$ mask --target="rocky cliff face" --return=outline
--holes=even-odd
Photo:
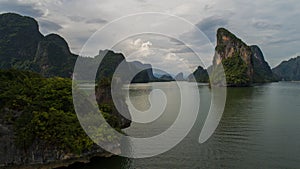
[[[65,77],[70,77],[72,73],[74,64],[76,60],[77,56],[71,53],[69,49],[68,45],[64,39],[58,35],[54,34],[43,36],[39,31],[39,27],[37,22],[33,18],[27,17],[12,13],[0,14],[0,69],[8,69],[12,68],[22,70],[29,70],[37,72],[41,74],[46,77],[56,76]]]
[[[219,28],[217,32],[217,45],[215,49],[215,55],[213,61],[213,66],[216,67],[222,63],[226,75],[227,85],[230,86],[248,86],[254,83],[259,83],[268,82],[273,80],[273,75],[269,65],[264,59],[264,57],[261,51],[258,46],[250,46],[246,45],[243,41],[227,30],[223,28]]]
[[[272,69],[275,75],[278,80],[291,81],[300,81],[300,56],[291,59],[287,61],[284,61],[281,63],[276,67]]]
[[[247,68],[247,74],[250,78],[253,73],[253,67],[251,57],[252,53],[250,47],[246,45],[243,41],[227,30],[223,28],[219,28],[217,32],[217,45],[215,49],[215,56],[213,62],[214,66],[220,64],[223,60],[230,59],[234,57],[238,57],[242,59],[248,67]]]
[[[258,83],[271,82],[275,80],[271,69],[268,63],[265,61],[264,56],[261,50],[258,46],[254,45],[250,47],[252,53],[251,58],[252,56],[253,68],[253,81],[254,83]]]
[[[16,14],[12,13],[0,14],[0,68],[6,68],[4,69],[12,68],[29,69],[30,63],[34,58],[37,48],[38,43],[43,39],[43,35],[39,31],[38,24],[34,19]]]
[[[56,76],[65,77],[71,77],[73,70],[77,57],[77,56],[71,53],[69,47],[67,43],[63,38],[58,35],[54,34],[52,34],[45,36],[38,44],[37,49],[34,60],[32,65],[34,70],[38,72],[42,75],[46,77]]]

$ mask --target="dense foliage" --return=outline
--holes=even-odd
[[[70,77],[76,60],[76,56],[71,53],[67,44],[64,39],[57,35],[53,34],[48,35],[44,36],[40,33],[37,21],[32,18],[23,16],[17,14],[11,13],[7,13],[3,14],[0,14],[0,69],[10,69],[12,68],[22,70],[29,70],[37,72],[41,74],[46,77],[58,76],[63,77]]]
[[[232,57],[230,57],[222,60],[222,64],[217,65],[213,68],[212,77],[212,84],[216,85],[227,86],[246,86],[250,85],[250,81],[249,76],[247,73],[248,68],[246,64],[237,53]],[[224,79],[225,78],[226,78],[226,85]],[[224,77],[224,73],[225,73],[225,77]]]
[[[57,77],[51,78],[44,78],[37,74],[29,72],[11,70],[6,71],[0,71],[0,111],[5,116],[6,122],[12,124],[16,133],[16,137],[15,142],[17,146],[23,149],[27,149],[35,142],[42,142],[46,145],[53,146],[67,152],[79,153],[92,147],[93,143],[86,135],[80,125],[74,110],[72,100],[72,95],[71,80]],[[108,112],[103,114],[112,124],[116,123],[115,118]],[[97,129],[103,140],[108,139],[114,139],[104,137],[108,131],[105,129]],[[109,109],[103,109],[101,110],[110,111]]]
[[[246,64],[237,53],[235,56],[222,60],[223,67],[225,72],[227,85],[230,86],[245,86],[249,85],[250,82],[249,75],[247,75],[247,70],[248,68]]]
[[[41,40],[42,36],[38,30],[38,26],[37,22],[33,19],[28,17],[21,16],[17,14],[10,13],[0,14],[0,68],[12,68],[29,69],[31,63],[29,61],[33,60],[36,52],[36,48],[39,41]]]

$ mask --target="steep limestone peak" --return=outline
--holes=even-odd
[[[227,44],[235,42],[235,43],[239,43],[243,45],[246,45],[247,46],[243,41],[228,30],[224,28],[219,28],[217,31],[217,44],[221,45],[222,44]]]
[[[221,62],[225,70],[226,78],[227,82],[229,86],[247,86],[253,83],[261,83],[273,81],[273,75],[269,65],[265,60],[263,54],[261,50],[258,46],[254,45],[253,46],[249,46],[244,42],[228,30],[224,28],[219,28],[217,32],[217,45],[215,49],[215,55],[213,61],[213,65],[216,66],[220,65]]]
[[[253,46],[250,46],[252,53],[253,51],[254,57],[255,58],[261,61],[262,62],[266,61],[265,60],[263,56],[263,54],[260,48],[256,45],[251,45]]]
[[[32,60],[36,52],[36,48],[38,43],[44,36],[39,32],[38,23],[32,18],[12,13],[5,13],[0,15],[0,44],[1,48],[0,53],[0,68],[5,69],[13,68],[28,69],[29,64],[24,62],[28,60]]]
[[[250,64],[251,61],[248,56],[251,55],[251,51],[250,47],[245,44],[242,40],[237,37],[232,33],[226,29],[224,28],[219,28],[217,32],[217,45],[215,49],[216,50],[216,54],[214,60],[214,64],[219,64],[223,59],[239,55],[244,61],[246,64]]]

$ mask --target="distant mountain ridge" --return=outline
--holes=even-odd
[[[177,74],[174,78],[176,81],[185,81],[184,74],[181,72]]]
[[[61,36],[54,34],[50,34],[45,36],[40,33],[38,24],[33,18],[27,17],[12,13],[0,14],[0,44],[1,48],[0,53],[0,69],[6,69],[13,68],[23,70],[29,70],[37,72],[46,77],[58,76],[63,77],[71,77],[76,60],[79,56],[71,52],[67,43]],[[247,86],[253,83],[261,83],[274,81],[274,77],[271,68],[265,60],[262,52],[258,46],[248,46],[240,39],[224,28],[220,28],[217,32],[217,45],[215,49],[215,54],[213,62],[213,67],[222,62],[225,69],[227,82],[229,86]],[[146,65],[139,62],[127,62],[128,70],[133,71],[138,71],[143,70],[133,79],[132,83],[150,82],[172,80],[168,77],[158,78],[153,75],[152,65]],[[111,77],[115,69],[122,61],[126,61],[124,55],[109,51],[103,60],[97,74],[99,80],[99,77]],[[203,82],[209,81],[204,72],[197,70],[194,73],[196,81]],[[87,64],[94,64],[93,59],[87,58]],[[178,80],[184,80],[181,76]]]
[[[272,69],[273,72],[278,79],[278,80],[291,81],[300,81],[300,56],[297,56],[297,57],[289,59],[288,61],[284,61],[279,64],[279,65]]]
[[[193,73],[188,76],[187,80],[192,82],[195,81],[201,83],[207,83],[209,82],[209,78],[208,71],[202,67],[200,66],[198,66],[198,67]]]
[[[28,70],[37,72],[46,77],[51,77],[55,76],[64,77],[71,77],[73,73],[73,69],[76,61],[79,56],[70,52],[70,48],[64,38],[56,34],[50,34],[45,36],[40,33],[38,23],[33,18],[13,13],[6,13],[4,14],[0,14],[0,69],[10,69],[12,68],[22,70]],[[116,68],[121,62],[126,60],[123,54],[112,52],[114,51],[99,51],[107,53],[102,61],[97,74],[97,79],[108,77],[111,78]],[[128,70],[136,71],[139,72],[133,80],[132,83],[155,81],[156,79],[153,74],[151,64],[145,65],[139,62],[128,62]],[[95,64],[93,58],[85,58],[86,66]],[[149,69],[142,71],[146,67]],[[93,57],[97,60],[97,56]]]

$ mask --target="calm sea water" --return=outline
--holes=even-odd
[[[203,144],[198,144],[198,138],[210,105],[210,90],[207,86],[199,85],[197,89],[190,87],[196,92],[200,92],[201,98],[200,111],[195,125],[186,138],[179,144],[171,150],[160,155],[154,157],[142,159],[131,159],[122,157],[102,158],[93,158],[91,163],[83,165],[76,164],[71,168],[96,169],[173,169],[228,168],[232,169],[259,168],[285,169],[300,168],[300,83],[294,82],[280,82],[246,88],[229,88],[227,91],[227,100],[224,114],[218,127],[215,133],[208,141]],[[140,110],[145,110],[149,108],[148,96],[153,88],[158,88],[164,91],[168,100],[168,103],[164,113],[159,119],[146,125],[133,123],[131,127],[125,130],[126,133],[135,137],[146,137],[153,136],[168,129],[177,116],[180,100],[178,89],[174,83],[150,83],[148,84],[135,84],[130,87],[130,98],[134,106]],[[193,103],[193,98],[189,102]]]

